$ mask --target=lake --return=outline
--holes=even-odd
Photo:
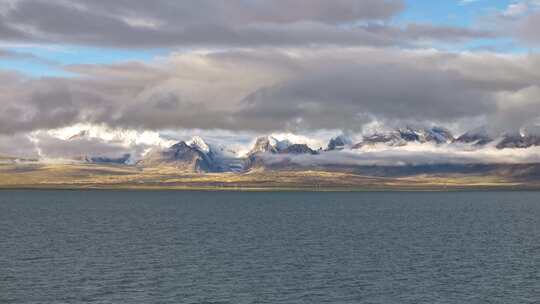
[[[383,193],[368,192],[350,193],[264,192],[85,191],[0,191],[0,303],[412,303],[538,303],[540,296],[540,192],[448,192],[434,193],[399,192]]]

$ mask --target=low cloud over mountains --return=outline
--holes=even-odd
[[[540,162],[540,135],[523,129],[521,133],[506,133],[492,138],[483,128],[456,135],[441,127],[415,128],[410,127],[365,134],[331,136],[332,132],[300,136],[292,134],[279,134],[257,137],[253,134],[218,131],[191,130],[192,134],[201,133],[203,137],[172,133],[168,135],[147,131],[143,132],[87,125],[45,132],[40,130],[24,137],[19,135],[0,136],[1,149],[0,155],[39,160],[41,162],[68,162],[139,166],[144,167],[172,167],[182,171],[197,172],[241,172],[257,169],[332,168],[351,169],[361,166],[418,166],[484,164],[527,164]],[[15,147],[9,141],[21,143]]]

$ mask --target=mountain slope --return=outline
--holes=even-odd
[[[413,142],[420,143],[448,144],[454,142],[455,138],[450,131],[440,127],[426,128],[416,128],[406,127],[387,132],[377,132],[369,136],[365,136],[361,142],[356,144],[351,148],[356,149],[360,149],[364,147],[372,146],[378,144],[383,144],[396,147],[403,146]]]
[[[266,168],[271,164],[273,166],[279,165],[280,166],[284,166],[290,163],[290,159],[286,156],[304,155],[302,154],[311,155],[317,155],[319,152],[312,149],[306,144],[296,144],[286,140],[280,141],[271,136],[257,138],[256,142],[248,154],[246,158],[244,169],[249,170],[256,168]],[[281,156],[279,157],[271,157],[274,156]],[[269,162],[270,158],[272,162]]]
[[[471,130],[463,134],[456,139],[456,143],[466,144],[470,144],[478,146],[483,146],[492,142],[493,142],[493,138],[491,138],[488,134],[487,130],[484,128],[477,128],[479,129]]]
[[[326,151],[331,151],[342,150],[346,148],[348,146],[352,144],[352,142],[349,138],[344,135],[340,135],[331,139],[330,140],[327,146]]]
[[[145,158],[138,163],[139,166],[146,167],[159,167],[161,166],[174,167],[182,171],[189,172],[214,172],[216,169],[211,156],[200,150],[196,147],[189,145],[186,142],[182,141],[164,150],[158,150],[150,152]]]
[[[505,135],[502,139],[496,146],[499,149],[511,149],[509,148],[518,149],[522,149],[529,148],[535,146],[540,146],[540,136],[532,135],[523,135],[519,134],[517,135]]]

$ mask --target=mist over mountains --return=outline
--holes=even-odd
[[[540,136],[531,131],[523,130],[519,133],[504,133],[497,136],[490,135],[484,128],[479,128],[457,135],[442,127],[406,127],[381,130],[358,136],[342,134],[325,138],[318,134],[312,138],[290,134],[259,136],[240,135],[236,140],[233,135],[207,139],[196,135],[187,140],[165,139],[163,135],[150,133],[110,132],[93,128],[78,130],[69,130],[52,139],[38,136],[34,139],[35,148],[42,154],[33,158],[40,162],[67,162],[147,168],[168,167],[183,172],[204,173],[249,172],[255,170],[304,170],[309,169],[335,171],[352,171],[374,167],[420,168],[424,171],[453,170],[462,171],[464,166],[469,166],[467,170],[474,172],[470,165],[540,164]],[[14,162],[25,157],[1,153],[11,158],[4,158],[3,162]]]

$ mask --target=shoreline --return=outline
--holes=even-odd
[[[185,192],[295,192],[328,193],[336,193],[389,192],[488,192],[492,192],[496,191],[507,192],[540,192],[540,186],[524,185],[517,186],[513,185],[504,186],[502,185],[492,186],[471,186],[439,187],[357,187],[349,187],[345,188],[331,187],[312,188],[308,187],[219,187],[203,186],[199,187],[169,186],[119,186],[105,185],[97,186],[55,185],[46,186],[40,185],[15,185],[11,186],[0,185],[0,191],[139,191],[158,192],[162,191]]]

